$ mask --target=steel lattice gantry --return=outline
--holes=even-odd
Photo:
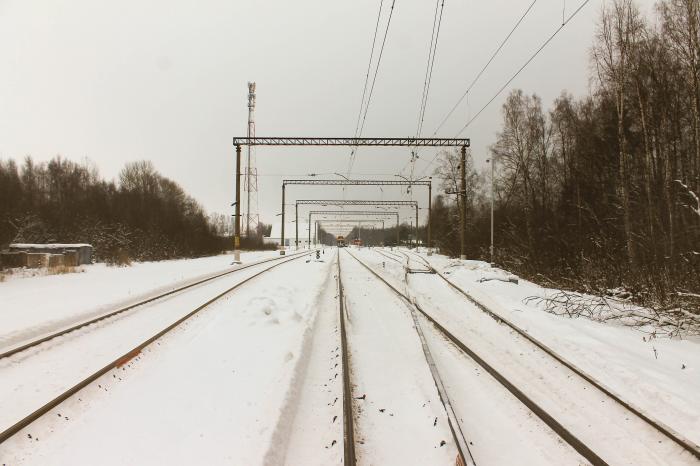
[[[360,233],[361,232],[363,224],[367,223],[376,224],[381,223],[382,232],[385,228],[385,221],[382,219],[364,219],[342,218],[343,219],[325,220],[317,220],[314,222],[315,226],[315,232],[319,225],[320,223],[325,230],[329,225],[333,228],[347,228],[347,224],[352,224],[358,227]],[[310,248],[311,240],[310,228],[308,241]],[[314,238],[314,244],[317,244],[317,235],[315,233]]]
[[[402,207],[400,206],[410,207],[415,209],[415,217],[416,221],[415,228],[415,240],[417,246],[418,236],[418,209],[419,209],[417,201],[397,200],[384,200],[380,201],[370,200],[333,200],[315,199],[313,200],[297,200],[295,203],[295,228],[296,232],[295,239],[295,246],[298,250],[299,240],[298,213],[299,205],[343,206],[347,205],[356,206],[360,205],[363,206],[393,206]]]
[[[427,234],[427,243],[429,247],[432,245],[431,231],[432,191],[432,182],[429,180],[420,180],[416,181],[408,180],[356,180],[344,179],[340,180],[336,179],[316,179],[312,180],[306,179],[290,179],[282,181],[282,196],[281,209],[282,217],[281,244],[284,244],[285,236],[285,223],[286,189],[287,185],[306,185],[335,186],[412,186],[424,186],[428,188],[427,205],[428,211]]]
[[[310,243],[310,227],[313,215],[327,215],[344,217],[345,216],[355,216],[378,217],[382,217],[386,218],[395,216],[396,220],[396,243],[399,244],[399,229],[400,223],[398,211],[351,211],[337,210],[333,211],[309,211],[309,245]]]
[[[240,254],[240,189],[241,173],[240,168],[241,146],[347,146],[351,147],[368,146],[384,147],[389,146],[414,147],[461,147],[462,157],[464,161],[466,148],[470,146],[470,138],[350,138],[286,137],[233,137],[233,144],[236,149],[236,186],[234,238],[234,252],[238,258]],[[464,222],[462,222],[462,231],[464,231]],[[284,254],[284,248],[280,252]],[[284,221],[281,226],[284,228]],[[461,244],[464,246],[464,239]]]
[[[233,142],[234,146],[344,146],[393,146],[416,147],[470,147],[470,138],[354,138],[328,138],[306,137],[234,137]]]

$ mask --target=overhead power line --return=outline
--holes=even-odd
[[[419,137],[421,133],[426,110],[430,86],[431,82],[439,36],[444,8],[444,0],[438,0],[436,4],[433,25],[433,29],[431,33],[431,39],[428,58],[426,66],[426,74],[424,80],[424,85],[419,113],[418,128],[417,127],[416,137]],[[438,17],[438,8],[440,6],[439,20]],[[437,21],[437,32],[436,29],[436,19]]]
[[[457,134],[458,136],[478,118],[478,117],[503,91],[534,59],[556,36],[591,0],[584,0],[584,2],[567,18],[561,24],[543,43],[528,59],[489,100],[460,130]],[[424,168],[421,173],[424,173],[434,162],[439,154],[439,151],[435,156]]]
[[[493,96],[462,128],[457,134],[458,135],[462,133],[466,128],[470,126],[472,122],[476,120],[479,116],[505,89],[534,59],[555,37],[583,8],[591,0],[585,0],[543,43],[530,57],[508,80]]]
[[[538,0],[533,0],[532,2],[524,12],[507,35],[500,44],[483,67],[469,85],[466,90],[456,103],[444,118],[436,129],[433,134],[434,136],[438,132],[459,106],[495,58],[531,10],[537,1]]]
[[[380,50],[378,57],[372,82],[366,104],[365,103],[364,112],[359,131],[356,137],[361,137],[363,132],[367,114],[370,105],[378,74],[380,68],[381,60],[383,56],[383,52],[385,47],[389,29],[393,15],[396,0],[392,0],[391,6]],[[349,174],[354,163],[356,150],[352,152],[348,172]]]
[[[354,136],[357,137],[357,133],[358,131],[364,105],[366,94],[371,68],[372,60],[374,55],[374,51],[380,22],[382,8],[383,4],[383,0],[380,1],[379,9],[377,15],[377,19],[374,32],[369,60],[365,79],[361,101],[361,105],[358,114]]]
[[[437,0],[436,2],[429,48],[429,53],[426,64],[426,68],[417,124],[416,137],[419,137],[422,131],[427,105],[434,66],[438,41],[444,9],[445,0]],[[412,151],[411,156],[405,166],[401,169],[399,173],[403,173],[410,164],[411,168],[409,179],[413,178],[415,163],[419,159],[418,151]],[[410,186],[405,194],[411,194]]]

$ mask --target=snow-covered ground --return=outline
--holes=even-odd
[[[612,323],[593,322],[584,318],[575,319],[549,314],[532,302],[527,303],[526,299],[533,296],[542,296],[552,291],[522,279],[517,284],[496,280],[479,282],[485,276],[504,273],[483,262],[451,260],[443,256],[424,256],[448,278],[490,309],[517,325],[617,393],[624,399],[700,445],[700,339],[696,337],[683,339],[653,338],[632,328]]]
[[[281,266],[248,283],[216,303],[119,370],[112,371],[55,410],[41,422],[26,429],[5,444],[0,452],[0,463],[18,464],[278,464],[283,460],[293,424],[298,396],[298,381],[305,372],[313,329],[318,310],[332,308],[333,298],[323,291],[334,286],[329,262],[306,261],[302,259]],[[336,451],[343,445],[341,433],[330,434],[336,424],[327,418],[322,429],[336,440]]]
[[[547,313],[526,298],[543,295],[551,291],[524,280],[515,283],[501,280],[483,281],[484,277],[507,278],[508,274],[481,261],[460,261],[437,255],[420,254],[439,271],[491,310],[517,325],[629,402],[697,444],[700,440],[700,342],[697,338],[683,339],[658,338],[650,340],[648,336],[632,328],[611,323],[600,323],[581,318],[572,319]],[[462,327],[483,333],[495,322],[466,303],[460,303],[461,309],[455,307],[454,297],[441,305],[444,310],[454,313],[449,318],[463,320]],[[384,265],[386,273],[398,283],[403,280],[404,271],[399,262],[387,259],[386,253],[396,255],[398,251],[363,249],[360,256],[380,268]],[[412,274],[410,280],[414,286],[412,290],[418,297],[426,300],[439,310],[438,297],[450,295],[435,292],[440,283],[419,274]],[[503,337],[493,340],[501,348],[500,342],[511,343]],[[410,267],[418,268],[421,261],[411,261]],[[479,323],[465,321],[479,318]]]
[[[0,283],[0,353],[22,342],[94,317],[121,306],[125,306],[156,293],[161,293],[179,287],[189,281],[233,269],[231,254],[203,258],[136,263],[128,267],[111,267],[104,264],[83,265],[78,268],[81,272],[69,274],[30,276],[21,273],[11,274],[6,281]],[[245,263],[267,258],[276,257],[279,253],[271,251],[242,252],[241,259]]]
[[[108,373],[0,446],[0,464],[149,464],[326,465],[343,463],[342,377],[335,260],[337,251],[327,248],[320,261],[304,258],[282,265],[245,284],[153,344],[127,364]],[[356,445],[359,464],[454,464],[456,449],[409,308],[345,252],[341,252],[346,301]],[[549,291],[523,280],[516,283],[482,278],[507,276],[484,263],[423,255],[436,269],[485,305],[522,328],[636,406],[698,444],[700,438],[700,340],[652,339],[627,326],[554,316],[526,299]],[[412,297],[442,323],[612,464],[697,464],[696,460],[634,419],[626,419],[623,411],[505,326],[497,323],[434,275],[411,274],[406,285],[403,266],[407,251],[352,248],[352,252]],[[0,431],[60,392],[222,291],[273,264],[258,265],[198,286],[51,341],[0,361]],[[230,255],[202,259],[140,264],[125,268],[88,266],[85,273],[12,279],[0,284],[0,352],[30,338],[216,273],[232,269]],[[578,453],[422,318],[419,324],[477,464],[586,464]],[[242,256],[246,263],[277,256],[276,251]],[[426,270],[425,264],[412,259],[411,269]]]
[[[341,258],[347,303],[348,323],[347,329],[356,423],[355,436],[358,440],[357,453],[359,464],[420,464],[433,465],[454,463],[457,451],[448,426],[446,413],[440,402],[439,395],[422,352],[419,338],[413,327],[413,323],[406,307],[379,282],[343,252]]]

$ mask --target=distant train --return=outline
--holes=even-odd
[[[345,247],[346,245],[345,240],[343,236],[337,236],[337,246],[340,247]]]

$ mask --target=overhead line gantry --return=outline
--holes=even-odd
[[[312,137],[255,137],[233,137],[233,144],[236,148],[236,182],[234,239],[234,248],[235,260],[240,261],[240,190],[241,172],[240,167],[242,146],[345,146],[356,147],[360,146],[401,147],[461,147],[462,158],[466,158],[466,148],[470,146],[470,138],[369,138],[365,137],[341,138],[326,137],[324,138]],[[464,250],[464,239],[461,246]],[[281,226],[284,230],[284,221]],[[461,228],[464,230],[464,221]]]
[[[338,210],[334,211],[310,211],[308,223],[311,225],[312,217],[314,215],[321,215],[338,216],[342,217],[347,216],[385,217],[386,218],[395,216],[396,220],[396,244],[399,245],[399,229],[400,223],[398,211],[351,211]]]
[[[285,233],[284,226],[285,222],[286,190],[287,185],[310,185],[333,186],[416,186],[424,186],[428,188],[427,208],[428,210],[427,235],[427,241],[428,247],[432,246],[431,228],[432,194],[432,182],[429,180],[363,180],[338,179],[290,179],[282,181],[282,198],[281,209],[282,219],[281,244],[284,244],[285,238]]]
[[[295,203],[295,226],[296,230],[295,245],[298,249],[299,241],[298,216],[298,211],[299,205],[315,205],[330,206],[359,205],[390,206],[402,206],[415,208],[415,217],[416,221],[415,230],[416,237],[415,238],[417,245],[418,235],[418,201],[396,200],[384,200],[380,201],[366,200],[331,200],[317,199],[315,200],[297,200]]]

